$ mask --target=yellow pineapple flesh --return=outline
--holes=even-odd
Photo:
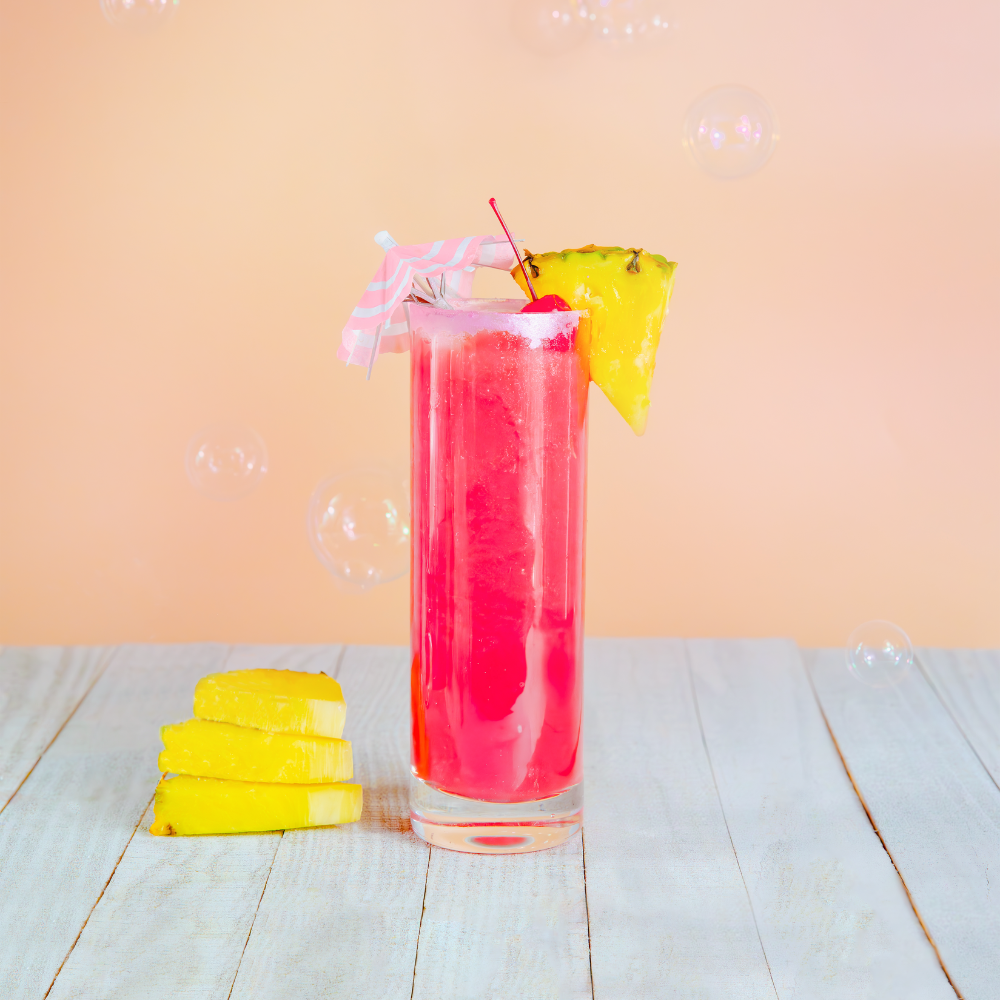
[[[355,784],[288,784],[249,782],[182,775],[161,780],[157,786],[154,799],[154,822],[150,828],[152,835],[195,835],[261,832],[350,823],[359,820],[362,809],[362,786]]]
[[[193,713],[196,718],[232,724],[270,732],[292,733],[338,738],[342,736],[346,718],[346,707],[339,683],[326,675],[275,669],[255,669],[212,674],[200,679],[196,686]]]
[[[638,436],[645,431],[656,352],[673,285],[676,263],[641,250],[589,245],[581,248],[526,256],[525,266],[530,268],[534,289],[539,296],[559,294],[574,310],[589,310],[591,322],[589,345],[590,375]],[[519,266],[510,272],[526,295],[529,292]],[[582,349],[588,351],[584,337]]]
[[[242,781],[297,783],[328,783],[348,780],[353,777],[352,744],[346,740],[296,734],[266,732],[225,723],[193,719],[180,724],[163,726],[160,733],[165,748],[158,757],[158,769],[162,772],[231,779]]]

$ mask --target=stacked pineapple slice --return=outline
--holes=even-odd
[[[158,769],[176,776],[162,779],[155,790],[153,835],[178,835],[258,832],[354,822],[361,817],[362,786],[343,782],[354,776],[351,743],[342,739],[347,710],[339,684],[324,674],[262,669],[213,674],[199,680],[194,695],[194,719],[160,729],[165,749],[159,756]]]

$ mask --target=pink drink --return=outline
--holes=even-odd
[[[576,348],[579,312],[518,314],[524,302],[475,300],[454,311],[411,305],[412,447],[412,766],[414,775],[435,789],[487,803],[521,803],[558,795],[582,781],[581,738],[587,368]]]

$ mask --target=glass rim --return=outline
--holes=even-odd
[[[499,315],[510,316],[515,315],[524,317],[526,321],[533,322],[540,318],[549,320],[553,317],[580,318],[588,313],[584,310],[577,310],[524,313],[520,312],[530,300],[510,298],[458,298],[449,300],[455,305],[451,309],[438,307],[430,303],[411,302],[407,303],[410,310],[422,311],[445,319],[449,314],[495,316]],[[495,308],[481,308],[492,304]],[[507,305],[511,308],[501,308]]]

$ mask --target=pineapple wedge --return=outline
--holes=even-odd
[[[195,688],[193,715],[200,719],[222,722],[270,732],[291,733],[338,738],[342,736],[346,718],[346,707],[339,684],[327,675],[272,669],[255,669],[212,674],[200,679]]]
[[[348,780],[353,777],[352,747],[349,741],[322,737],[266,732],[225,723],[192,719],[180,724],[163,726],[160,730],[165,749],[158,757],[158,769],[163,772],[258,782],[305,783],[327,783]]]
[[[655,356],[674,281],[675,263],[641,250],[589,245],[578,249],[525,256],[525,265],[529,268],[537,295],[558,294],[575,310],[589,310],[591,321],[589,352],[590,375],[638,436],[645,432],[649,402],[649,391],[655,364]],[[519,266],[510,273],[527,295],[528,291]]]
[[[236,781],[184,775],[161,780],[157,786],[154,799],[154,822],[150,828],[152,835],[194,835],[272,831],[355,822],[360,818],[362,807],[362,786],[355,784],[284,784]]]

